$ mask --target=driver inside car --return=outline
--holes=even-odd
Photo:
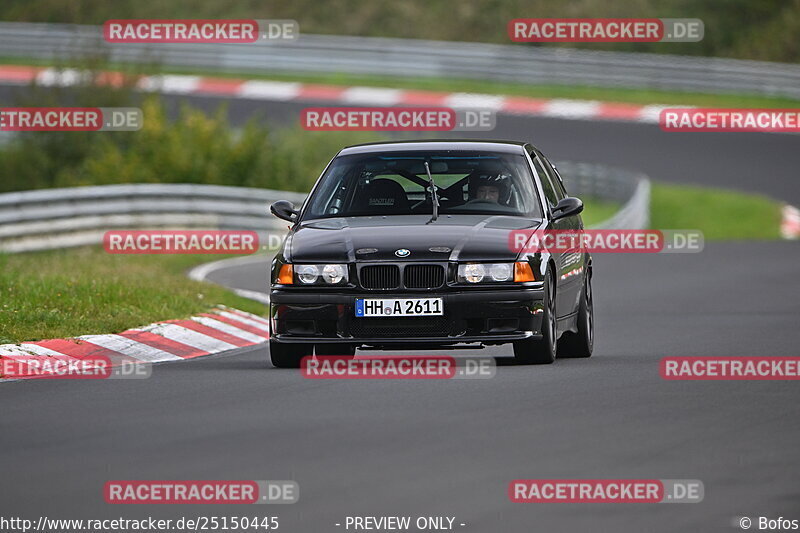
[[[499,188],[495,186],[491,185],[482,185],[478,187],[476,195],[476,199],[481,200],[490,201],[494,203],[498,203],[499,199]]]
[[[481,175],[471,177],[469,181],[469,194],[470,200],[489,202],[502,205],[507,205],[509,193],[509,177],[504,175]]]

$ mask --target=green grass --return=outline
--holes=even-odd
[[[105,69],[142,74],[174,74],[203,75],[225,78],[240,78],[347,86],[357,85],[373,87],[448,92],[466,92],[550,99],[555,98],[590,100],[647,105],[652,104],[663,104],[742,108],[794,108],[800,106],[800,100],[788,98],[745,94],[714,94],[674,91],[562,85],[533,85],[521,83],[481,80],[426,77],[395,77],[372,75],[355,75],[341,73],[325,74],[315,74],[288,72],[272,72],[268,74],[248,71],[219,72],[192,68],[171,67],[165,68],[143,65],[136,66],[116,64],[108,64]],[[53,62],[0,57],[0,64],[56,66]]]
[[[781,204],[764,196],[742,193],[720,189],[658,183],[654,183],[651,192],[651,227],[655,229],[698,229],[702,231],[706,240],[729,240],[776,239],[780,236]]]
[[[581,214],[585,227],[590,227],[606,220],[614,216],[621,206],[618,203],[606,201],[599,199],[588,197],[580,197],[584,204],[584,210]]]
[[[653,183],[651,191],[651,228],[660,230],[675,229],[698,229],[702,231],[706,240],[768,240],[780,238],[781,204],[767,197],[722,189],[659,183]],[[590,227],[606,220],[615,215],[620,206],[615,203],[592,198],[582,198],[585,206],[582,216],[585,226]]]
[[[9,255],[0,253],[0,343],[13,343],[51,338],[62,338],[88,334],[113,333],[159,321],[186,317],[209,310],[219,303],[261,315],[267,312],[264,305],[238,296],[220,286],[188,280],[185,273],[191,266],[223,257],[203,255],[111,255],[97,247]]]

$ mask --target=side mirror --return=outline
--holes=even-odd
[[[299,211],[295,210],[291,202],[284,200],[280,200],[270,205],[270,212],[274,215],[279,218],[293,223],[296,221]]]
[[[558,203],[552,210],[552,216],[554,221],[571,216],[577,215],[582,212],[584,207],[583,203],[579,198],[573,197],[566,197],[561,200]]]

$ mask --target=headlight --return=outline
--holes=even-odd
[[[508,281],[512,279],[512,275],[513,269],[511,263],[501,263],[497,264],[492,264],[489,269],[490,276],[494,282],[501,282]]]
[[[347,265],[343,264],[321,264],[311,265],[307,264],[303,265],[293,264],[292,268],[295,280],[301,285],[339,285],[348,282],[348,272]]]
[[[322,274],[323,279],[326,283],[331,284],[337,284],[341,282],[346,276],[346,270],[343,265],[339,264],[328,264],[323,267]]]
[[[309,285],[315,283],[319,277],[319,268],[315,265],[295,265],[295,271],[297,278],[301,283]]]
[[[465,283],[474,284],[483,283],[496,283],[511,282],[515,281],[514,270],[514,263],[469,263],[458,265],[458,283]]]
[[[470,283],[479,283],[484,280],[486,273],[485,265],[479,264],[459,265],[459,277]]]

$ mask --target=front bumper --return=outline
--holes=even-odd
[[[532,286],[495,289],[470,288],[454,290],[431,291],[422,293],[401,291],[380,294],[364,291],[301,291],[289,289],[273,289],[271,293],[271,337],[274,341],[290,343],[342,343],[377,346],[388,345],[448,345],[462,343],[501,344],[517,340],[541,338],[541,327],[544,293],[540,283]],[[356,298],[387,298],[442,297],[444,305],[444,317],[392,317],[356,318],[354,308]]]

